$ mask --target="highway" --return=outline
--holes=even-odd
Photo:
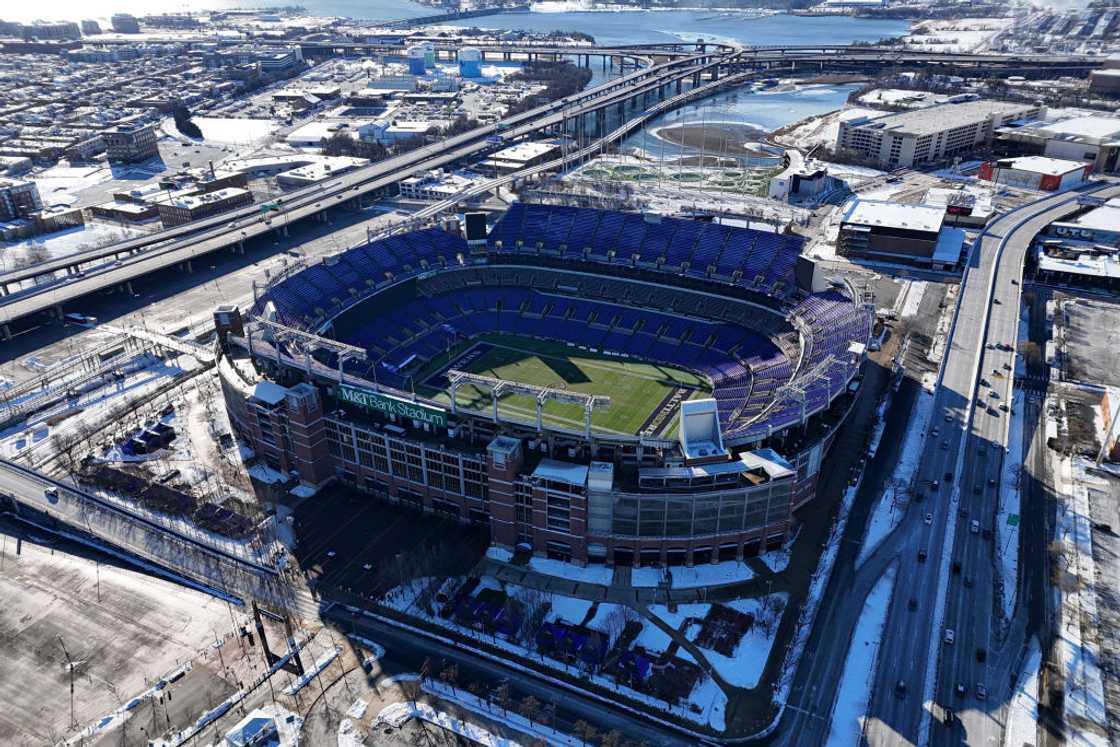
[[[343,202],[392,185],[410,175],[439,168],[494,147],[484,138],[495,131],[491,125],[410,152],[349,173],[332,182],[285,196],[281,211],[261,215],[259,205],[217,216],[218,225],[174,241],[163,243],[53,283],[39,285],[0,298],[0,324],[55,307],[94,292],[119,286],[143,275],[183,263],[273,230],[282,230],[287,223],[317,214]],[[537,109],[531,123],[505,129],[502,136],[510,140],[568,122],[595,111],[620,106],[650,96],[664,97],[669,83],[696,75],[712,65],[699,59],[687,65],[661,65],[652,77],[634,82],[634,88],[618,88],[618,79],[600,88],[612,87],[602,95],[587,98],[577,95]],[[121,253],[121,244],[27,268],[0,277],[0,284],[26,279],[67,266],[114,257]],[[155,240],[159,233],[131,242]],[[213,219],[198,223],[210,226]]]
[[[287,214],[339,196],[351,199],[384,186],[380,178],[390,174],[402,178],[406,175],[402,170],[450,150],[458,154],[469,154],[493,146],[485,140],[497,134],[509,142],[561,122],[560,111],[570,118],[657,88],[656,83],[692,75],[700,68],[707,68],[706,55],[693,55],[687,58],[655,65],[635,71],[538,108],[509,117],[502,122],[504,128],[500,133],[496,124],[486,125],[427,146],[351,171],[336,181],[318,184],[284,194],[282,206]],[[207,229],[217,229],[222,233],[231,233],[234,225],[246,227],[262,222],[260,205],[253,205],[175,227],[28,267],[0,273],[0,286],[6,286],[50,272],[69,268],[106,258],[123,258],[134,252],[188,237],[194,242],[213,234]]]
[[[1077,210],[1075,192],[1045,198],[994,220],[971,252],[940,374],[922,464],[911,493],[924,495],[923,501],[912,501],[900,524],[858,569],[837,567],[821,607],[780,729],[786,744],[823,744],[848,645],[868,592],[891,563],[900,565],[880,649],[864,739],[872,745],[999,744],[1012,672],[1016,671],[1026,633],[1021,604],[1004,640],[995,635],[996,573],[993,542],[970,530],[970,522],[977,519],[980,529],[994,529],[997,488],[1007,441],[1008,415],[998,406],[1011,400],[1023,262],[1034,236],[1048,223]],[[1100,197],[1120,194],[1117,186],[1096,184],[1093,188]],[[976,699],[976,683],[983,683],[989,692],[985,700]],[[953,710],[956,723],[944,725],[946,707]],[[954,644],[943,643],[945,628],[954,630]],[[954,694],[958,681],[968,688],[964,697]],[[977,649],[983,648],[986,662],[977,662]],[[900,680],[906,686],[903,695],[895,691]],[[989,348],[989,344],[1011,346],[1012,350]],[[953,572],[953,561],[960,562],[960,573]],[[978,384],[981,378],[993,384],[994,388]],[[932,514],[932,524],[925,524],[925,513]]]

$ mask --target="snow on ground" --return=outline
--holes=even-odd
[[[770,733],[777,725],[786,704],[800,658],[804,650],[826,587],[831,575],[853,503],[862,483],[862,472],[855,484],[848,486],[843,495],[836,522],[827,540],[816,570],[810,580],[807,599],[801,609],[796,627],[797,633],[787,649],[782,665],[781,675],[775,690],[774,701],[780,706],[775,718],[767,728],[766,733]],[[890,403],[890,394],[880,402],[876,411],[875,426],[872,432],[867,449],[868,461],[872,458],[879,448],[886,425],[885,415]]]
[[[93,186],[110,180],[114,177],[111,169],[105,166],[94,166],[80,167],[57,165],[29,177],[37,186],[44,206],[71,206],[79,200],[78,193]]]
[[[955,53],[977,51],[988,45],[1001,32],[1014,24],[1014,18],[968,18],[939,21],[924,21],[914,26],[910,33],[902,38],[904,44],[913,49]]]
[[[114,225],[92,222],[87,224],[14,242],[0,242],[0,270],[11,270],[23,265],[27,265],[67,256],[83,251],[99,248],[117,242],[143,235],[145,231]]]
[[[773,573],[780,573],[785,571],[788,565],[793,542],[789,541],[783,548],[765,553],[758,557]]]
[[[921,461],[934,405],[934,397],[929,387],[931,383],[924,381],[912,414],[893,474],[880,494],[873,510],[857,560],[857,567],[863,563],[889,534],[897,527],[905,513],[907,505],[912,496],[911,487]]]
[[[1095,588],[1096,574],[1092,548],[1092,533],[1088,486],[1099,481],[1084,469],[1091,463],[1079,457],[1073,460],[1061,459],[1058,471],[1058,494],[1066,498],[1059,505],[1055,536],[1062,546],[1062,561],[1067,572],[1077,577],[1079,582],[1062,589],[1058,649],[1066,679],[1065,718],[1067,723],[1078,723],[1081,728],[1070,730],[1072,744],[1093,747],[1107,745],[1107,725],[1102,674],[1100,669],[1099,632],[1096,625],[1099,618],[1098,602]],[[1088,725],[1097,725],[1099,733],[1089,730]]]
[[[491,545],[487,550],[486,556],[500,562],[509,562],[513,556],[512,552],[503,548]]]
[[[520,658],[537,660],[549,668],[582,678],[588,678],[587,672],[579,667],[548,658],[499,636],[493,636],[427,613],[414,602],[434,580],[429,577],[414,580],[405,585],[394,588],[380,600],[383,604],[432,623],[470,639],[475,639]],[[726,694],[707,677],[700,681],[685,702],[671,704],[626,686],[603,674],[592,674],[589,678],[599,686],[655,709],[665,710],[681,719],[710,726],[719,732],[725,729]],[[546,620],[561,618],[572,623],[582,623],[592,602],[551,594],[552,608]],[[507,595],[515,596],[521,592],[521,586],[507,582],[504,586]],[[480,581],[480,586],[492,584],[500,588],[504,584],[485,575]],[[444,586],[455,583],[457,579],[444,579]],[[513,660],[509,665],[518,666]]]
[[[581,624],[586,617],[593,603],[588,600],[556,595],[551,596],[551,608],[545,619],[549,622],[559,620],[575,625]]]
[[[314,665],[301,676],[293,680],[291,684],[284,688],[284,692],[289,695],[293,695],[303,688],[332,663],[340,652],[336,649],[331,649],[326,652],[317,659]]]
[[[338,747],[363,747],[365,737],[350,718],[343,718],[339,725],[337,735],[337,741]]]
[[[766,597],[734,600],[723,605],[752,616],[756,622],[740,640],[730,657],[706,648],[701,648],[704,657],[725,681],[733,685],[749,689],[756,687],[771,652],[779,622],[789,596],[784,592],[770,595]],[[712,606],[706,603],[678,604],[673,613],[665,605],[650,605],[649,611],[677,630],[682,632],[689,641],[695,643],[702,626],[695,624],[686,624],[689,619],[703,620]]]
[[[1003,747],[1019,747],[1023,745],[1036,743],[1037,735],[1039,678],[1041,662],[1041,652],[1037,638],[1032,638],[1009,707],[1003,742]]]
[[[863,729],[862,722],[867,710],[876,668],[878,649],[893,589],[897,567],[893,564],[876,583],[866,600],[850,644],[841,681],[837,689],[838,694],[832,710],[829,733],[826,745],[830,747],[845,747],[858,742]]]
[[[804,149],[820,146],[831,148],[835,146],[841,121],[849,121],[863,117],[876,117],[883,116],[885,112],[871,108],[849,107],[807,119],[775,138],[780,142]]]
[[[1023,436],[1024,398],[1022,390],[1016,390],[1012,399],[1008,438],[1008,451],[1004,458],[999,487],[999,506],[995,520],[996,538],[996,553],[999,559],[999,572],[1004,587],[1001,597],[1003,617],[1010,618],[1013,611],[1018,583],[1019,541],[1019,526],[1010,524],[1010,516],[1020,517],[1020,495],[1024,450]]]
[[[899,294],[898,301],[900,306],[899,315],[902,319],[909,319],[917,316],[927,285],[926,281],[914,281],[906,280],[903,291]]]
[[[500,705],[490,703],[466,691],[432,680],[427,680],[421,685],[424,691],[444,701],[451,702],[466,710],[530,736],[543,743],[568,747],[581,747],[585,743],[579,738],[528,720],[515,711],[502,709]],[[493,734],[480,726],[454,718],[426,703],[394,704],[383,710],[377,717],[377,723],[385,723],[399,727],[408,718],[418,717],[465,737],[472,742],[490,747],[516,747],[519,743],[508,738]]]
[[[545,558],[532,557],[529,561],[529,568],[538,573],[558,577],[577,582],[601,585],[610,585],[613,577],[613,569],[602,565],[590,565],[582,567],[573,564]]]
[[[193,121],[200,128],[204,140],[208,142],[232,145],[251,146],[262,145],[279,126],[273,120],[259,119],[194,117]]]
[[[652,587],[660,584],[668,571],[671,581],[671,588],[680,589],[726,585],[747,581],[754,577],[754,573],[747,564],[741,561],[728,561],[714,564],[701,564],[690,567],[674,567],[670,569],[648,567],[633,569],[631,579],[632,585],[636,587]]]

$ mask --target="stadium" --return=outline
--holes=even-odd
[[[230,420],[241,438],[282,480],[312,488],[335,480],[382,499],[488,527],[494,544],[560,560],[625,565],[680,565],[743,558],[781,545],[789,530],[793,511],[813,500],[820,464],[855,397],[873,319],[871,307],[848,283],[833,281],[801,253],[803,239],[714,222],[560,206],[515,203],[487,230],[483,214],[468,214],[463,233],[457,223],[388,236],[285,273],[257,292],[249,313],[228,305],[214,312],[223,352],[219,367]]]

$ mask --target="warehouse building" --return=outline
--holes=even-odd
[[[840,122],[836,145],[837,152],[854,154],[871,161],[884,168],[897,168],[938,161],[969,152],[978,146],[991,141],[997,129],[1014,121],[1041,116],[1043,111],[1039,106],[999,101],[966,101],[958,103],[947,103],[923,109],[907,111],[874,118],[864,117]]]
[[[154,125],[135,122],[129,122],[106,130],[101,134],[106,146],[108,161],[113,162],[132,163],[144,161],[159,155],[157,141],[157,137]]]
[[[997,138],[1005,149],[1024,154],[1035,154],[1055,158],[1086,162],[1091,164],[1094,171],[1107,173],[1120,170],[1120,118],[1101,114],[1060,119],[1053,121],[1040,120],[1006,127],[997,132]]]
[[[837,245],[840,255],[850,258],[919,266],[930,269],[947,270],[953,269],[959,264],[965,235],[959,228],[944,226],[946,209],[942,206],[901,204],[884,201],[853,199],[848,203],[842,215]]]
[[[982,163],[979,172],[979,179],[1017,188],[1047,191],[1060,191],[1074,187],[1085,182],[1093,167],[1083,162],[1039,156],[1023,156]]]
[[[158,203],[159,216],[164,227],[168,227],[180,225],[228,211],[252,203],[252,193],[245,189],[231,187],[204,194],[182,196],[165,202]]]

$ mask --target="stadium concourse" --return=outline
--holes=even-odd
[[[249,314],[227,306],[215,312],[224,352],[220,365],[228,408],[240,436],[283,478],[314,488],[336,478],[381,498],[489,528],[493,543],[566,561],[667,565],[742,558],[782,544],[795,509],[813,500],[820,463],[857,390],[872,322],[871,307],[848,285],[832,282],[801,254],[801,238],[700,221],[609,211],[514,203],[483,238],[430,229],[395,235],[324,259],[276,282],[259,294]]]

